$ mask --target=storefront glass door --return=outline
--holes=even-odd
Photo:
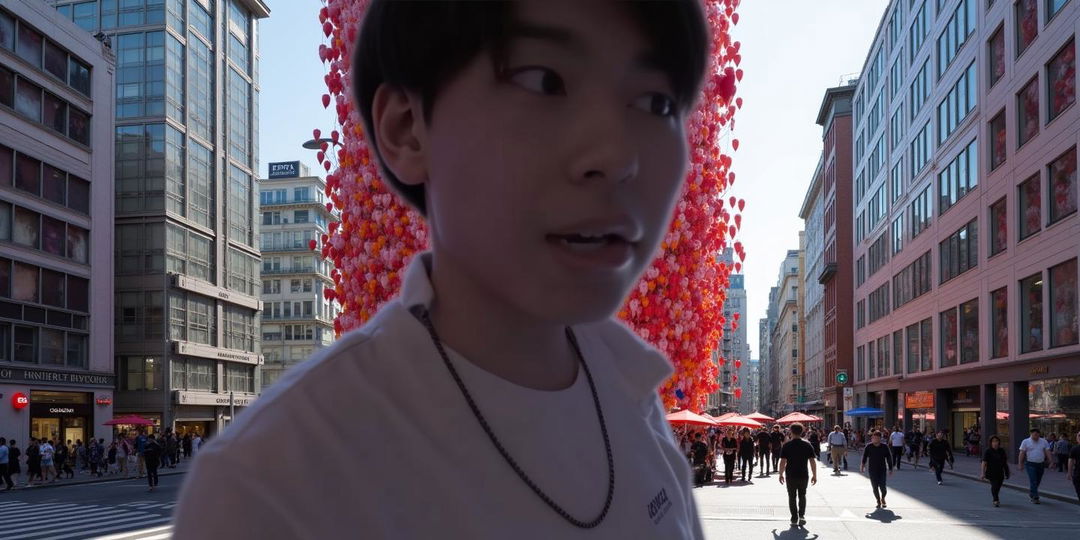
[[[40,439],[44,438],[50,440],[55,441],[59,440],[60,434],[60,418],[33,418],[31,422],[31,438]]]

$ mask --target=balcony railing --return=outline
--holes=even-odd
[[[261,275],[270,275],[293,274],[299,274],[316,273],[316,269],[311,266],[304,266],[306,267],[288,268],[269,268],[263,267],[261,271]]]
[[[268,315],[264,310],[262,318],[263,322],[276,321],[318,321],[332,324],[332,319],[325,315],[318,315],[314,314],[302,315],[276,316]]]
[[[304,251],[313,252],[308,245],[261,245],[259,250],[263,253],[272,252],[299,252]]]

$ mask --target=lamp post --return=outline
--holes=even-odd
[[[303,143],[302,146],[303,148],[311,150],[321,150],[322,143],[328,143],[335,146],[341,146],[341,143],[330,138],[320,138],[318,139],[311,139]]]

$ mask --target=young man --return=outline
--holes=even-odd
[[[431,252],[417,255],[402,277],[402,292],[364,325],[286,375],[200,454],[187,478],[176,514],[175,537],[320,537],[352,530],[356,536],[410,538],[509,538],[523,533],[539,538],[701,538],[703,534],[691,492],[689,466],[676,447],[656,389],[673,372],[670,363],[613,317],[655,254],[668,225],[689,164],[685,123],[697,96],[709,53],[700,1],[634,2],[561,0],[404,2],[374,0],[366,11],[358,39],[352,89],[370,149],[383,168],[383,179],[428,218]],[[308,457],[315,450],[323,463],[350,464],[331,478],[341,493],[327,498],[327,479],[302,466],[281,467],[281,456]]]
[[[923,449],[924,443],[924,436],[920,429],[916,429],[913,433],[911,445],[911,452],[913,456],[913,467],[917,470],[920,458],[924,453]]]
[[[792,439],[783,445],[780,452],[779,479],[781,484],[785,484],[785,474],[787,478],[787,488],[792,525],[802,525],[806,523],[805,517],[807,484],[816,485],[816,460],[813,449],[806,441],[802,439],[803,429],[802,423],[795,423],[791,425]],[[810,473],[807,468],[809,463]]]
[[[13,484],[9,468],[10,453],[6,438],[0,436],[0,479],[5,485],[5,491],[13,489]]]
[[[946,440],[944,431],[940,431],[936,433],[936,438],[929,443],[928,450],[930,465],[935,474],[938,486],[943,485],[942,474],[943,469],[946,462],[952,463],[954,460],[951,444]]]
[[[1021,444],[1019,450],[1018,464],[1020,468],[1024,469],[1029,479],[1029,498],[1035,504],[1040,504],[1038,489],[1047,466],[1052,460],[1051,450],[1047,441],[1041,437],[1041,432],[1037,429],[1031,429],[1029,438],[1024,439]]]
[[[748,479],[752,483],[754,465],[755,445],[754,439],[749,428],[744,427],[741,432],[741,436],[739,439],[739,451],[738,455],[739,467],[741,471],[742,481],[746,482]]]
[[[39,449],[41,456],[41,466],[43,473],[43,483],[55,482],[58,478],[58,476],[54,461],[55,453],[55,448],[52,444],[52,441],[42,438],[42,443]],[[50,481],[50,475],[52,479]]]
[[[847,470],[846,450],[847,440],[839,425],[835,425],[832,433],[827,437],[828,446],[834,473],[839,475],[841,462],[843,461],[844,469]]]
[[[705,484],[706,467],[709,448],[707,444],[703,442],[701,433],[694,433],[694,442],[691,447],[692,463],[694,469],[695,487],[699,487]]]
[[[871,443],[864,448],[860,472],[866,472],[868,464],[870,469],[868,475],[877,504],[877,508],[886,508],[886,501],[887,487],[886,466],[889,477],[893,474],[893,464],[898,454],[882,443],[882,436],[880,432],[874,431],[871,436]]]
[[[757,434],[757,442],[758,462],[762,477],[766,477],[771,473],[770,469],[771,461],[771,454],[770,450],[771,440],[768,431],[762,427]],[[775,471],[774,467],[771,471]]]
[[[1076,440],[1076,444],[1072,446],[1069,456],[1068,463],[1068,473],[1067,477],[1072,481],[1075,490],[1077,494],[1078,500],[1080,500],[1080,432],[1077,432],[1075,440]]]
[[[1055,462],[1058,472],[1064,472],[1066,469],[1066,464],[1069,456],[1070,446],[1067,435],[1064,431],[1053,447],[1053,451],[1055,455]]]
[[[905,436],[898,426],[894,426],[893,432],[889,435],[892,453],[892,460],[895,464],[896,470],[899,470],[904,451],[905,441]]]
[[[785,441],[784,435],[780,430],[780,425],[773,425],[772,432],[770,433],[770,437],[772,460],[772,467],[774,471],[778,469],[778,465],[780,457],[779,453]]]
[[[149,487],[149,491],[154,491],[159,482],[158,470],[161,463],[161,458],[164,448],[158,441],[152,433],[147,440],[143,452],[144,460]]]

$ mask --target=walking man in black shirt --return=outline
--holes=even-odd
[[[784,444],[784,436],[780,429],[780,425],[774,425],[773,430],[770,434],[770,438],[772,450],[772,467],[774,471],[778,469],[778,463],[780,459],[780,453],[781,449]]]
[[[930,442],[928,446],[928,452],[930,460],[930,466],[934,471],[938,485],[942,485],[942,473],[945,462],[947,461],[951,463],[954,459],[950,443],[945,440],[945,431],[939,431],[935,439]]]
[[[816,460],[813,447],[809,443],[802,439],[804,428],[801,423],[795,423],[790,426],[792,439],[783,445],[780,451],[779,480],[781,484],[785,484],[785,474],[787,478],[787,488],[792,525],[805,525],[806,494],[807,486],[816,484]],[[808,464],[812,475],[808,471]]]
[[[770,451],[770,437],[768,431],[763,428],[757,433],[758,449],[758,462],[762,477],[767,477],[770,473],[770,466],[771,462]]]
[[[699,487],[705,484],[706,468],[708,453],[709,450],[708,445],[701,440],[701,433],[695,433],[695,441],[691,447],[691,451],[693,458],[695,487]]]
[[[890,448],[882,443],[882,436],[880,432],[874,431],[871,437],[871,443],[864,448],[860,471],[865,472],[869,464],[869,477],[877,503],[877,508],[886,508],[885,497],[887,493],[886,480],[886,466],[888,476],[893,475],[894,455]]]
[[[754,464],[755,444],[749,428],[743,428],[739,442],[739,451],[738,455],[739,465],[742,475],[742,481],[746,482],[748,477],[752,481]],[[749,469],[749,474],[746,470]]]

